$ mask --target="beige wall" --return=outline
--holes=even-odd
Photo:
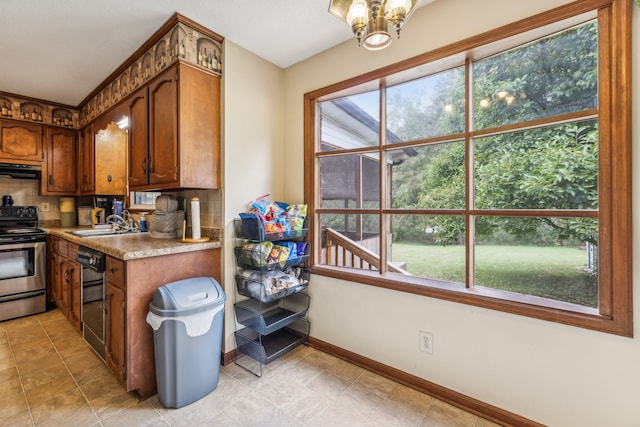
[[[311,286],[311,335],[317,338],[496,406],[550,426],[640,426],[638,403],[640,393],[640,343],[638,338],[631,339],[450,302],[321,277],[313,276]],[[536,13],[569,2],[560,0],[525,1],[521,0],[440,0],[417,11],[403,31],[401,39],[382,52],[369,52],[357,48],[353,39],[285,70],[285,152],[288,175],[303,176],[303,94],[317,89]],[[418,332],[421,328],[434,334],[434,355],[427,355],[418,351]],[[286,199],[297,200],[303,197],[303,180],[295,180],[284,188]],[[639,40],[638,8],[634,6],[634,41]],[[638,197],[634,197],[634,230],[640,230],[638,222]],[[634,303],[637,320],[640,313],[639,292],[636,284]],[[639,89],[634,91],[634,105],[638,107]],[[640,271],[638,266],[634,273],[634,283],[638,283]],[[634,58],[636,74],[640,67],[637,53]],[[633,179],[637,190],[639,175],[635,169]],[[635,150],[633,163],[638,164],[640,154]],[[633,264],[640,266],[637,250]],[[637,231],[633,242],[638,243]],[[636,332],[640,329],[636,319]]]
[[[234,348],[234,315],[233,308],[235,285],[234,275],[235,271],[233,227],[233,219],[246,210],[247,203],[263,194],[270,194],[276,201],[284,198],[285,185],[302,178],[302,174],[295,176],[289,172],[293,169],[285,161],[286,156],[284,142],[283,70],[254,55],[226,39],[224,50],[223,108],[224,172],[224,208],[225,248],[223,260],[223,274],[227,299],[225,318],[224,347],[226,353]]]

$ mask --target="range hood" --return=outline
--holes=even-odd
[[[41,179],[42,166],[39,166],[20,164],[0,163],[0,177],[8,177],[20,179]]]

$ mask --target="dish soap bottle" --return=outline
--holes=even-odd
[[[142,212],[141,215],[141,217],[139,221],[139,228],[141,232],[147,232],[148,230],[148,226],[146,216],[149,213],[147,212]]]

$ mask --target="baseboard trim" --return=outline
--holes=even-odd
[[[418,377],[331,344],[313,337],[309,337],[309,346],[333,355],[339,358],[407,386],[422,392],[488,420],[505,426],[544,427],[544,425],[491,405]]]
[[[236,361],[237,355],[237,351],[238,350],[234,349],[229,352],[225,353],[222,354],[222,358],[221,362],[223,366],[225,366],[232,363]]]

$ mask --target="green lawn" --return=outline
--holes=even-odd
[[[597,279],[584,271],[587,260],[586,251],[575,248],[563,247],[510,246],[477,246],[476,251],[476,285],[548,298],[597,308],[598,298]],[[465,259],[464,246],[458,245],[444,247],[440,246],[415,243],[394,242],[392,250],[393,261],[406,263],[407,270],[412,274],[432,278],[464,283],[465,279]]]

